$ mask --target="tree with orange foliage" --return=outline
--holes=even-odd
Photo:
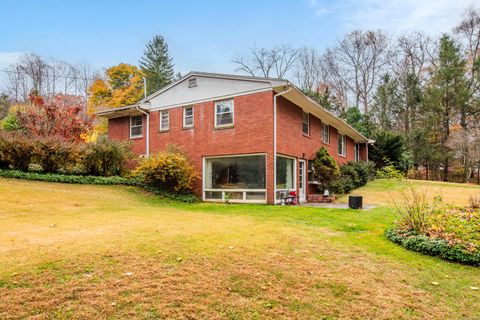
[[[89,96],[88,105],[88,113],[92,114],[102,108],[115,108],[124,106],[134,104],[143,98],[144,93],[143,88],[143,76],[142,71],[135,66],[123,63],[105,70],[105,79],[96,79],[88,89]]]

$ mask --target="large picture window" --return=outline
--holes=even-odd
[[[276,188],[281,190],[286,189],[294,189],[295,187],[294,181],[295,173],[294,175],[295,169],[295,165],[294,167],[295,162],[293,158],[289,158],[280,156],[277,156],[276,167]]]
[[[130,138],[138,138],[143,136],[143,116],[134,116],[130,117]]]
[[[234,104],[232,99],[228,100],[227,100],[215,102],[215,127],[224,127],[233,126],[234,122]]]
[[[204,179],[204,195],[206,200],[224,200],[227,196],[230,200],[245,201],[243,202],[254,201],[264,202],[266,199],[266,170],[265,155],[249,155],[247,156],[235,156],[212,158],[205,158]]]

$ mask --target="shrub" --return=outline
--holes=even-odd
[[[127,161],[131,156],[130,146],[128,143],[109,140],[105,137],[101,137],[95,142],[86,144],[82,151],[81,162],[87,174],[98,176],[107,176],[120,175],[124,170],[125,165]]]
[[[47,139],[43,140],[37,140],[33,149],[32,161],[41,166],[43,171],[47,173],[56,173],[63,169],[67,171],[66,169],[75,165],[78,160],[78,148],[76,148],[75,144],[53,139]]]
[[[326,149],[323,147],[317,151],[316,156],[313,161],[314,177],[316,181],[319,181],[324,189],[328,189],[332,183],[338,178],[340,173],[339,168],[335,160],[331,157]]]
[[[390,164],[384,167],[379,170],[377,170],[376,177],[380,179],[392,179],[403,180],[405,177],[400,171],[395,168],[395,166]]]
[[[374,167],[372,163],[362,162],[348,162],[348,163],[340,167],[340,177],[333,182],[330,187],[331,191],[338,194],[347,193],[354,189],[358,188],[366,184],[374,175]]]
[[[140,178],[147,186],[167,192],[174,193],[187,193],[191,191],[193,182],[198,176],[193,167],[185,155],[181,152],[172,148],[168,148],[166,150],[143,160],[139,167],[134,171],[133,175]]]
[[[16,170],[0,170],[0,176],[6,178],[11,178],[29,180],[49,182],[65,183],[78,184],[87,184],[110,185],[125,185],[136,186],[141,184],[138,181],[117,176],[106,177],[90,176],[66,175],[62,174],[46,173],[24,172]]]
[[[401,231],[389,227],[385,232],[386,237],[393,242],[398,244],[409,250],[410,250],[433,256],[437,256],[447,260],[453,261],[476,266],[480,266],[480,252],[473,253],[466,250],[459,245],[450,246],[446,240],[440,239],[433,239],[415,232]]]
[[[0,121],[0,125],[3,130],[8,131],[14,131],[19,130],[21,129],[21,125],[15,113],[13,112],[9,112],[6,117],[2,120]]]
[[[13,133],[4,133],[0,135],[0,161],[3,168],[13,167],[15,169],[26,171],[28,170],[31,160],[33,154],[34,144],[32,141],[19,134]]]

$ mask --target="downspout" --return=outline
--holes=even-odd
[[[145,115],[146,115],[146,151],[145,153],[146,157],[149,157],[150,145],[150,141],[149,137],[150,137],[149,131],[149,126],[150,122],[149,117],[149,113],[141,109],[137,106],[136,109],[138,111]]]
[[[277,155],[276,157],[277,151],[277,142],[276,144],[277,138],[277,97],[282,95],[290,91],[292,87],[288,87],[290,84],[289,85],[288,81],[286,86],[288,89],[278,93],[274,96],[274,103],[273,130],[273,157],[274,161],[273,166],[273,176],[274,180],[273,184],[274,196],[274,206],[276,203],[276,194],[277,190],[276,185],[276,173]]]

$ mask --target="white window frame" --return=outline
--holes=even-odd
[[[183,116],[183,128],[190,128],[194,127],[194,106],[185,106],[182,108]],[[190,116],[192,120],[192,123],[188,125],[186,123],[186,110],[189,108],[191,108],[192,112],[192,115]]]
[[[169,110],[162,110],[160,111],[159,112],[159,130],[163,132],[164,131],[168,131],[170,127],[169,126]],[[166,128],[162,128],[163,120],[164,115],[166,115],[166,122],[167,120]]]
[[[355,162],[359,162],[360,160],[360,145],[357,143],[355,143],[354,148],[354,160]]]
[[[230,155],[214,156],[203,157],[202,182],[202,200],[209,202],[225,202],[225,193],[236,192],[243,192],[243,199],[231,199],[230,202],[235,203],[256,203],[263,204],[267,203],[268,196],[267,192],[268,188],[267,153],[253,153],[251,154],[242,154]],[[220,189],[206,188],[206,168],[207,160],[212,159],[222,158],[241,157],[247,157],[249,156],[264,156],[265,162],[265,176],[266,182],[265,189]],[[265,192],[265,200],[246,200],[248,192]],[[205,194],[210,191],[213,192],[222,192],[222,199],[206,199]]]
[[[329,125],[322,122],[322,142],[325,144],[329,145],[330,143],[330,127]]]
[[[302,110],[302,133],[305,135],[310,135],[310,115],[309,113]],[[308,133],[304,132],[304,125],[306,124],[307,126],[307,132]],[[307,123],[305,123],[305,122],[304,117],[305,113],[307,116]]]
[[[216,101],[214,104],[214,127],[216,128],[233,127],[234,125],[234,113],[235,115],[234,109],[235,111],[234,104],[234,99],[228,99],[224,100]],[[232,124],[226,124],[218,125],[217,122],[217,114],[218,116],[217,109],[217,104],[222,102],[226,102],[227,101],[231,101]],[[219,114],[226,114],[226,112],[222,113]]]
[[[342,150],[338,150],[337,150],[338,154],[339,155],[345,157],[347,153],[346,146],[346,135],[339,133],[337,135],[337,148],[338,149],[338,145],[341,138],[342,142]]]
[[[130,123],[129,130],[130,138],[141,138],[143,137],[143,115],[139,115],[141,116],[130,116]],[[132,119],[135,118],[139,118],[137,117],[141,117],[142,121],[142,124],[140,125],[133,126],[132,123]],[[132,135],[132,129],[135,127],[141,127],[141,131],[142,133],[139,135]]]

